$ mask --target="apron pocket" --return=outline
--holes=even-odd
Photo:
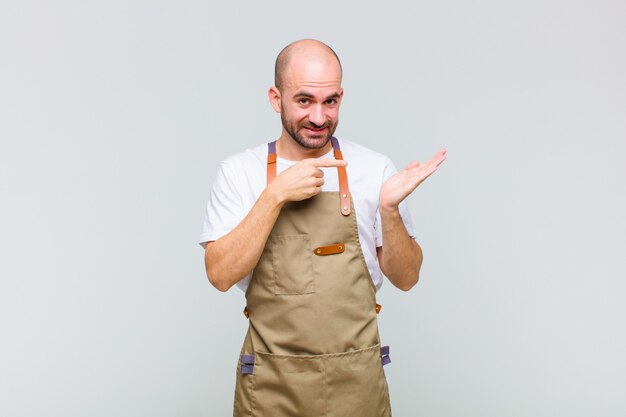
[[[255,357],[254,373],[251,377],[252,417],[391,417],[388,389],[381,362],[380,344],[363,349],[340,353],[316,355],[279,355],[261,352],[256,352]]]
[[[314,278],[312,264],[312,246],[309,234],[301,234],[299,235],[276,235],[270,237],[274,279],[274,294],[279,295],[293,295],[315,293]]]
[[[380,357],[380,344],[372,347],[336,356],[331,356],[326,360],[325,371],[326,380],[328,387],[328,405],[332,416],[386,417],[390,417],[390,410],[388,389]]]
[[[326,417],[326,399],[327,395],[322,364],[319,360],[286,355],[276,355],[265,353],[256,353],[257,360],[254,368],[252,417]]]

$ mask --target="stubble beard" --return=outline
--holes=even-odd
[[[298,126],[298,121],[292,125],[289,124],[285,117],[284,112],[281,112],[281,118],[282,126],[292,139],[305,149],[321,149],[329,142],[337,127],[338,121],[334,123],[328,121],[322,126],[316,126],[306,123]],[[327,130],[326,134],[307,137],[299,133],[300,128],[305,128],[310,127],[316,128],[325,127]]]

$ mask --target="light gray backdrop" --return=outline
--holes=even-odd
[[[386,368],[395,416],[487,417],[626,416],[626,258],[626,167],[626,47],[626,4],[622,1],[455,1],[360,3],[272,1],[232,4],[204,1],[3,1],[0,7],[0,411],[2,417],[230,416],[236,360],[246,327],[243,295],[236,287],[224,295],[211,287],[204,275],[203,252],[197,244],[206,202],[220,159],[280,135],[279,117],[268,106],[266,92],[272,82],[274,57],[287,42],[310,36],[329,43],[343,59],[345,96],[337,135],[388,154],[400,169],[413,159],[425,160],[446,145],[448,161],[410,197],[410,207],[425,257],[419,285],[406,294],[386,283],[379,294],[382,341],[391,345],[393,363]]]

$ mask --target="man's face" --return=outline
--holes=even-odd
[[[274,108],[281,113],[281,121],[285,132],[302,147],[309,149],[320,149],[325,147],[337,128],[339,109],[343,93],[341,86],[341,69],[337,61],[325,51],[324,54],[297,54],[292,58],[284,76],[284,82],[279,91],[274,86],[270,91]]]
[[[281,95],[281,121],[284,129],[293,139],[303,147],[309,149],[320,149],[326,145],[336,130],[338,123],[338,116],[342,92],[338,84],[334,86],[321,87],[317,86],[292,86],[285,88]]]

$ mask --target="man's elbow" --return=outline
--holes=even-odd
[[[227,278],[224,273],[225,272],[219,270],[219,265],[213,262],[213,258],[211,255],[211,247],[213,242],[209,242],[206,249],[205,256],[205,269],[207,277],[212,286],[221,292],[225,292],[229,290],[232,286],[232,285]]]
[[[225,280],[221,280],[213,278],[212,279],[212,275],[208,275],[209,282],[218,290],[221,292],[227,292],[231,287],[230,283],[229,285]]]
[[[213,287],[222,292],[228,291],[232,286],[232,282],[224,272],[219,270],[214,266],[211,263],[207,262],[206,269],[207,278]]]
[[[399,271],[390,271],[381,264],[381,271],[389,280],[395,287],[403,291],[408,291],[416,285],[419,279],[419,269],[414,273],[409,273],[406,271],[401,272]]]
[[[418,283],[419,279],[419,273],[414,276],[415,277],[408,278],[396,285],[399,289],[405,292],[407,292],[410,290]]]

